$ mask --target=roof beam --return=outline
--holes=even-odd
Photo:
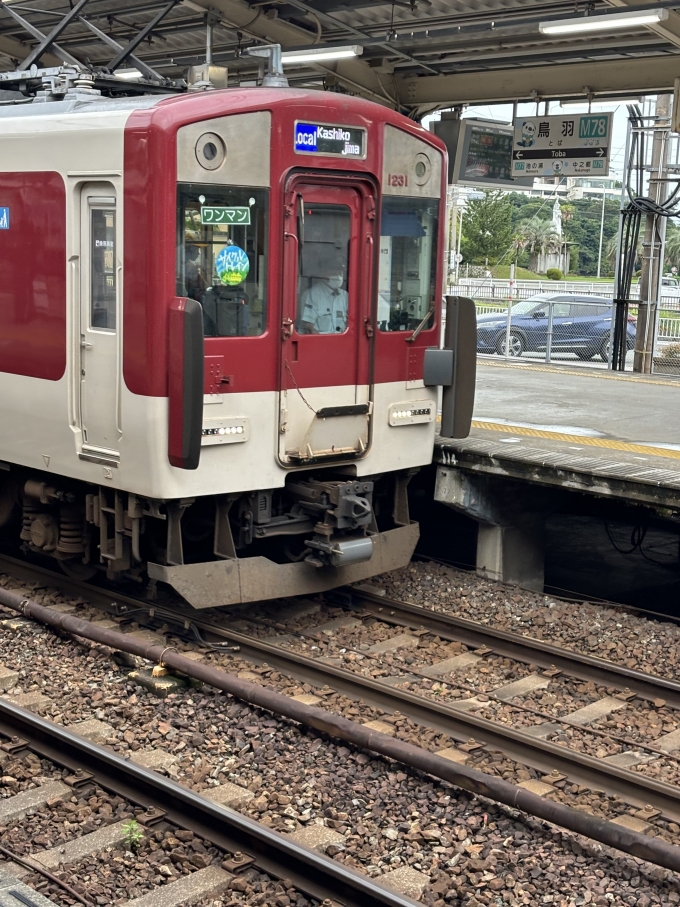
[[[315,0],[313,8],[314,12],[330,14],[339,12],[343,13],[348,12],[353,12],[360,9],[373,8],[382,5],[389,7],[391,0],[384,0],[384,4],[373,0]],[[287,17],[293,12],[297,11],[295,7],[286,4],[284,0],[283,5],[278,7],[280,16]]]
[[[195,10],[204,10],[215,15],[223,26],[239,31],[250,38],[265,43],[279,43],[283,48],[292,47],[311,46],[319,43],[317,35],[279,18],[269,19],[263,12],[262,7],[254,14],[253,9],[243,0],[183,0],[184,5]],[[339,61],[331,65],[316,64],[309,68],[329,75],[361,96],[378,102],[384,105],[397,106],[397,101],[389,95],[383,87],[378,74],[374,72],[368,64],[359,58],[354,58]]]
[[[170,0],[165,7],[161,8],[157,13],[129,42],[126,46],[122,48],[112,61],[106,66],[112,73],[127,59],[132,55],[134,51],[153,31],[156,27],[168,14],[176,5],[179,0]]]
[[[124,49],[117,41],[102,31],[91,22],[83,17],[80,17],[81,22],[106,45],[119,52]],[[153,80],[163,81],[163,76],[146,63],[130,52],[127,56],[137,69],[147,78]],[[109,68],[112,65],[108,64]]]
[[[53,46],[58,47],[56,40],[68,26],[79,14],[89,0],[80,0],[55,26],[52,30],[29,54],[18,67],[19,70],[26,71],[35,63]]]
[[[400,77],[397,83],[401,104],[413,108],[444,107],[469,104],[583,97],[589,93],[597,95],[654,93],[673,89],[675,77],[680,76],[680,55],[668,54],[604,61],[524,67],[501,68],[430,77]]]
[[[8,5],[0,0],[0,8],[3,9],[41,44],[47,40],[45,35],[39,30],[33,26]],[[80,61],[75,58],[56,43],[56,41],[52,41],[51,46],[59,56],[57,66],[64,62],[69,63],[79,68],[81,67]]]
[[[680,47],[680,14],[672,9],[668,11],[668,19],[655,25],[647,26],[646,27],[675,46]],[[639,4],[630,3],[626,0],[606,0],[611,6],[625,10],[627,7]],[[649,4],[651,8],[655,8],[657,4],[653,2]]]
[[[10,58],[12,60],[19,61],[24,59],[30,47],[11,37],[7,36],[0,36],[0,54]],[[43,56],[44,65],[49,66],[56,66],[62,64],[62,60],[50,53],[48,53]]]

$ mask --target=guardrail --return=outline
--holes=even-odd
[[[510,280],[491,278],[460,278],[458,283],[449,287],[448,293],[452,295],[467,295],[476,300],[484,299],[506,301],[511,297],[515,301],[526,299],[538,294],[547,293],[557,293],[601,296],[611,300],[614,293],[614,283],[536,280],[532,281],[516,280],[512,286]],[[674,311],[680,311],[680,290],[669,290],[661,295],[660,303],[662,308]],[[631,288],[631,299],[639,299],[639,284],[634,284]]]

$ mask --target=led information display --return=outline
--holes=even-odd
[[[364,128],[351,127],[339,125],[317,124],[298,122],[295,125],[295,151],[299,153],[313,153],[325,155],[353,158],[361,158],[365,157],[366,132]]]
[[[460,175],[460,179],[471,180],[508,180],[511,175],[512,145],[512,134],[483,126],[473,125],[471,129],[467,156]]]

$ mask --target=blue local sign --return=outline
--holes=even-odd
[[[344,126],[298,122],[295,125],[295,152],[300,153],[313,153],[352,158],[363,158],[365,154],[366,129]]]
[[[10,229],[10,207],[0,207],[0,229]]]

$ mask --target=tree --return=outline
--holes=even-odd
[[[560,239],[554,228],[552,221],[534,219],[520,227],[514,242],[515,246],[527,250],[530,254],[530,261],[529,266],[530,270],[537,271],[539,254],[559,251]]]
[[[574,210],[573,216],[564,223],[564,238],[578,249],[578,273],[584,276],[595,276],[597,272],[602,211],[602,199],[583,198],[575,200],[570,203]],[[617,200],[605,199],[603,238],[603,260],[605,260],[605,251],[609,240],[617,235],[620,205]]]
[[[471,263],[485,264],[488,259],[489,265],[495,265],[508,251],[511,243],[513,231],[512,224],[512,205],[501,191],[485,191],[484,198],[470,200],[466,206],[462,223],[461,249],[464,260]]]
[[[680,268],[680,230],[670,218],[667,223],[666,232],[666,239],[664,255],[664,270],[666,271],[675,266]]]
[[[585,276],[596,276],[597,270],[602,203],[600,198],[583,198],[561,203],[562,219],[564,232],[563,237],[570,245],[572,272]],[[555,198],[539,198],[529,197],[520,193],[510,193],[507,197],[513,209],[513,225],[517,231],[523,223],[534,219],[545,219],[549,217]],[[616,236],[618,230],[619,202],[608,198],[605,202],[605,212],[603,238],[604,248],[611,236]]]

